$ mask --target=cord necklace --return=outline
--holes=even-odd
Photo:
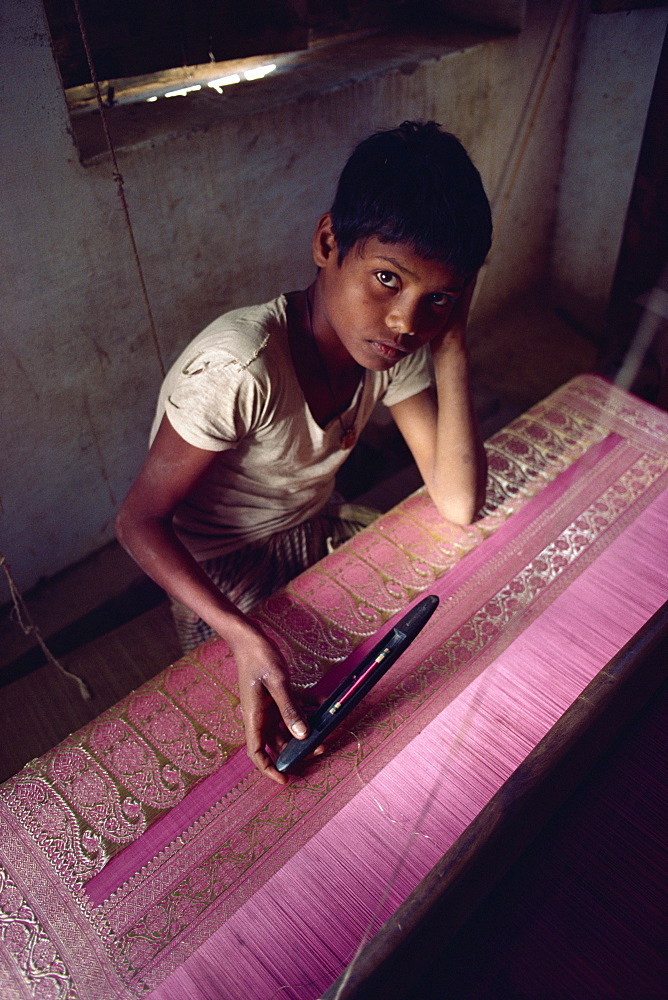
[[[319,349],[313,328],[311,299],[307,289],[305,296],[306,301],[309,331],[324,381],[327,387],[341,430],[341,434],[339,446],[342,451],[352,449],[358,439],[357,431],[355,426],[360,406],[364,388],[366,370],[362,368],[362,377],[357,402],[350,422],[347,426],[343,420],[337,404],[336,399],[325,362]]]

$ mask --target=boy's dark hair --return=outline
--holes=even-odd
[[[340,264],[357,241],[375,236],[383,242],[409,243],[420,257],[442,261],[466,278],[476,273],[484,261],[491,244],[492,223],[489,203],[479,174],[459,140],[432,121],[424,123],[406,121],[398,128],[376,132],[356,146],[342,172],[331,212]]]

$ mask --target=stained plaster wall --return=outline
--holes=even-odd
[[[306,284],[312,276],[309,248],[312,226],[329,203],[339,169],[353,144],[370,131],[409,118],[435,118],[459,135],[469,149],[491,194],[503,199],[503,220],[477,301],[479,341],[497,309],[519,292],[545,279],[579,21],[579,4],[573,3],[544,87],[539,76],[568,4],[531,0],[521,35],[490,40],[461,37],[449,49],[433,41],[425,47],[404,39],[392,63],[387,43],[377,40],[334,52],[320,74],[317,63],[256,85],[255,96],[216,101],[213,93],[184,99],[169,128],[139,130],[132,145],[118,147],[118,161],[159,339],[159,353],[154,347],[121,205],[108,155],[80,163],[39,0],[4,0],[1,19],[2,189],[0,228],[5,255],[0,296],[3,319],[0,546],[23,590],[101,547],[113,536],[113,516],[141,461],[163,363],[168,365],[189,338],[222,311]],[[540,89],[541,100],[532,119],[526,112]],[[392,70],[378,70],[386,54]],[[521,145],[519,162],[509,155]]]
[[[575,78],[560,188],[552,268],[552,289],[555,302],[596,340],[602,335],[605,317],[652,90],[668,21],[668,9],[631,11],[591,16],[585,22]]]

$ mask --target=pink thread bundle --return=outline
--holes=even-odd
[[[668,518],[668,494],[663,494],[512,642],[507,649],[376,775],[186,962],[151,994],[151,1000],[176,1000],[186,995],[192,1000],[235,1000],[245,995],[243,983],[253,982],[253,1000],[282,996],[295,1000],[317,998],[347,966],[361,939],[374,933],[460,834],[605,663],[665,601],[668,594],[668,560],[653,564],[645,555],[664,548]],[[364,764],[359,765],[359,778],[364,782]]]
[[[468,600],[465,592],[473,590],[476,597],[496,579],[487,568],[500,558],[505,562],[508,545],[515,544],[524,558],[525,538],[530,537],[536,546],[534,524],[545,517],[586,471],[606,459],[624,467],[629,459],[620,437],[611,433],[535,497],[482,546],[476,549],[445,576],[431,585],[430,591],[439,595],[443,602],[424,632],[414,643],[403,662],[409,664],[430,653],[434,643],[433,635],[438,627],[441,636],[458,623],[462,615],[460,605]],[[243,750],[190,793],[180,804],[155,823],[146,833],[108,863],[101,872],[88,881],[86,891],[93,903],[102,903],[122,884],[199,817],[205,809],[211,807],[252,770]],[[325,693],[333,689],[340,678],[350,671],[377,642],[377,635],[373,635],[357,647],[347,658],[332,669],[318,687]],[[401,674],[394,668],[391,675],[384,679],[374,696],[395,686]],[[402,609],[388,621],[381,631],[388,629],[406,612]],[[453,609],[447,603],[456,595],[459,599]],[[573,511],[569,506],[563,517],[569,518]],[[410,674],[410,668],[403,667],[403,675]],[[482,617],[488,616],[488,607],[482,610]]]
[[[668,596],[666,537],[668,470],[668,416],[593,377],[583,375],[489,441],[491,480],[488,506],[481,521],[466,530],[446,525],[423,492],[410,498],[258,610],[263,625],[289,653],[302,684],[340,662],[400,614],[422,589],[441,591],[441,606],[429,625],[334,739],[330,752],[284,790],[259,777],[239,752],[212,774],[212,768],[240,742],[230,662],[220,644],[206,644],[17,775],[0,790],[0,982],[18,995],[50,995],[87,1000],[125,1000],[153,993],[153,1000],[318,998],[376,929],[450,845],[601,667]],[[117,809],[134,821],[133,829],[114,840]]]

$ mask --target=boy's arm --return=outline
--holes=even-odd
[[[146,573],[160,586],[199,616],[225,639],[236,661],[248,753],[255,766],[269,777],[281,783],[288,779],[277,771],[265,749],[266,744],[278,752],[284,742],[279,733],[279,715],[294,736],[306,736],[307,727],[292,697],[287,666],[280,652],[268,637],[221,593],[176,535],[172,523],[175,508],[189,493],[214,459],[216,453],[191,446],[178,435],[165,416],[143,466],[117,516],[116,528],[119,541]]]
[[[448,327],[431,345],[436,381],[436,399],[430,390],[425,390],[391,407],[392,415],[411,451],[433,501],[444,518],[460,524],[470,524],[484,502],[487,467],[485,453],[472,401],[465,336],[469,305],[475,282],[472,281],[455,305]]]

